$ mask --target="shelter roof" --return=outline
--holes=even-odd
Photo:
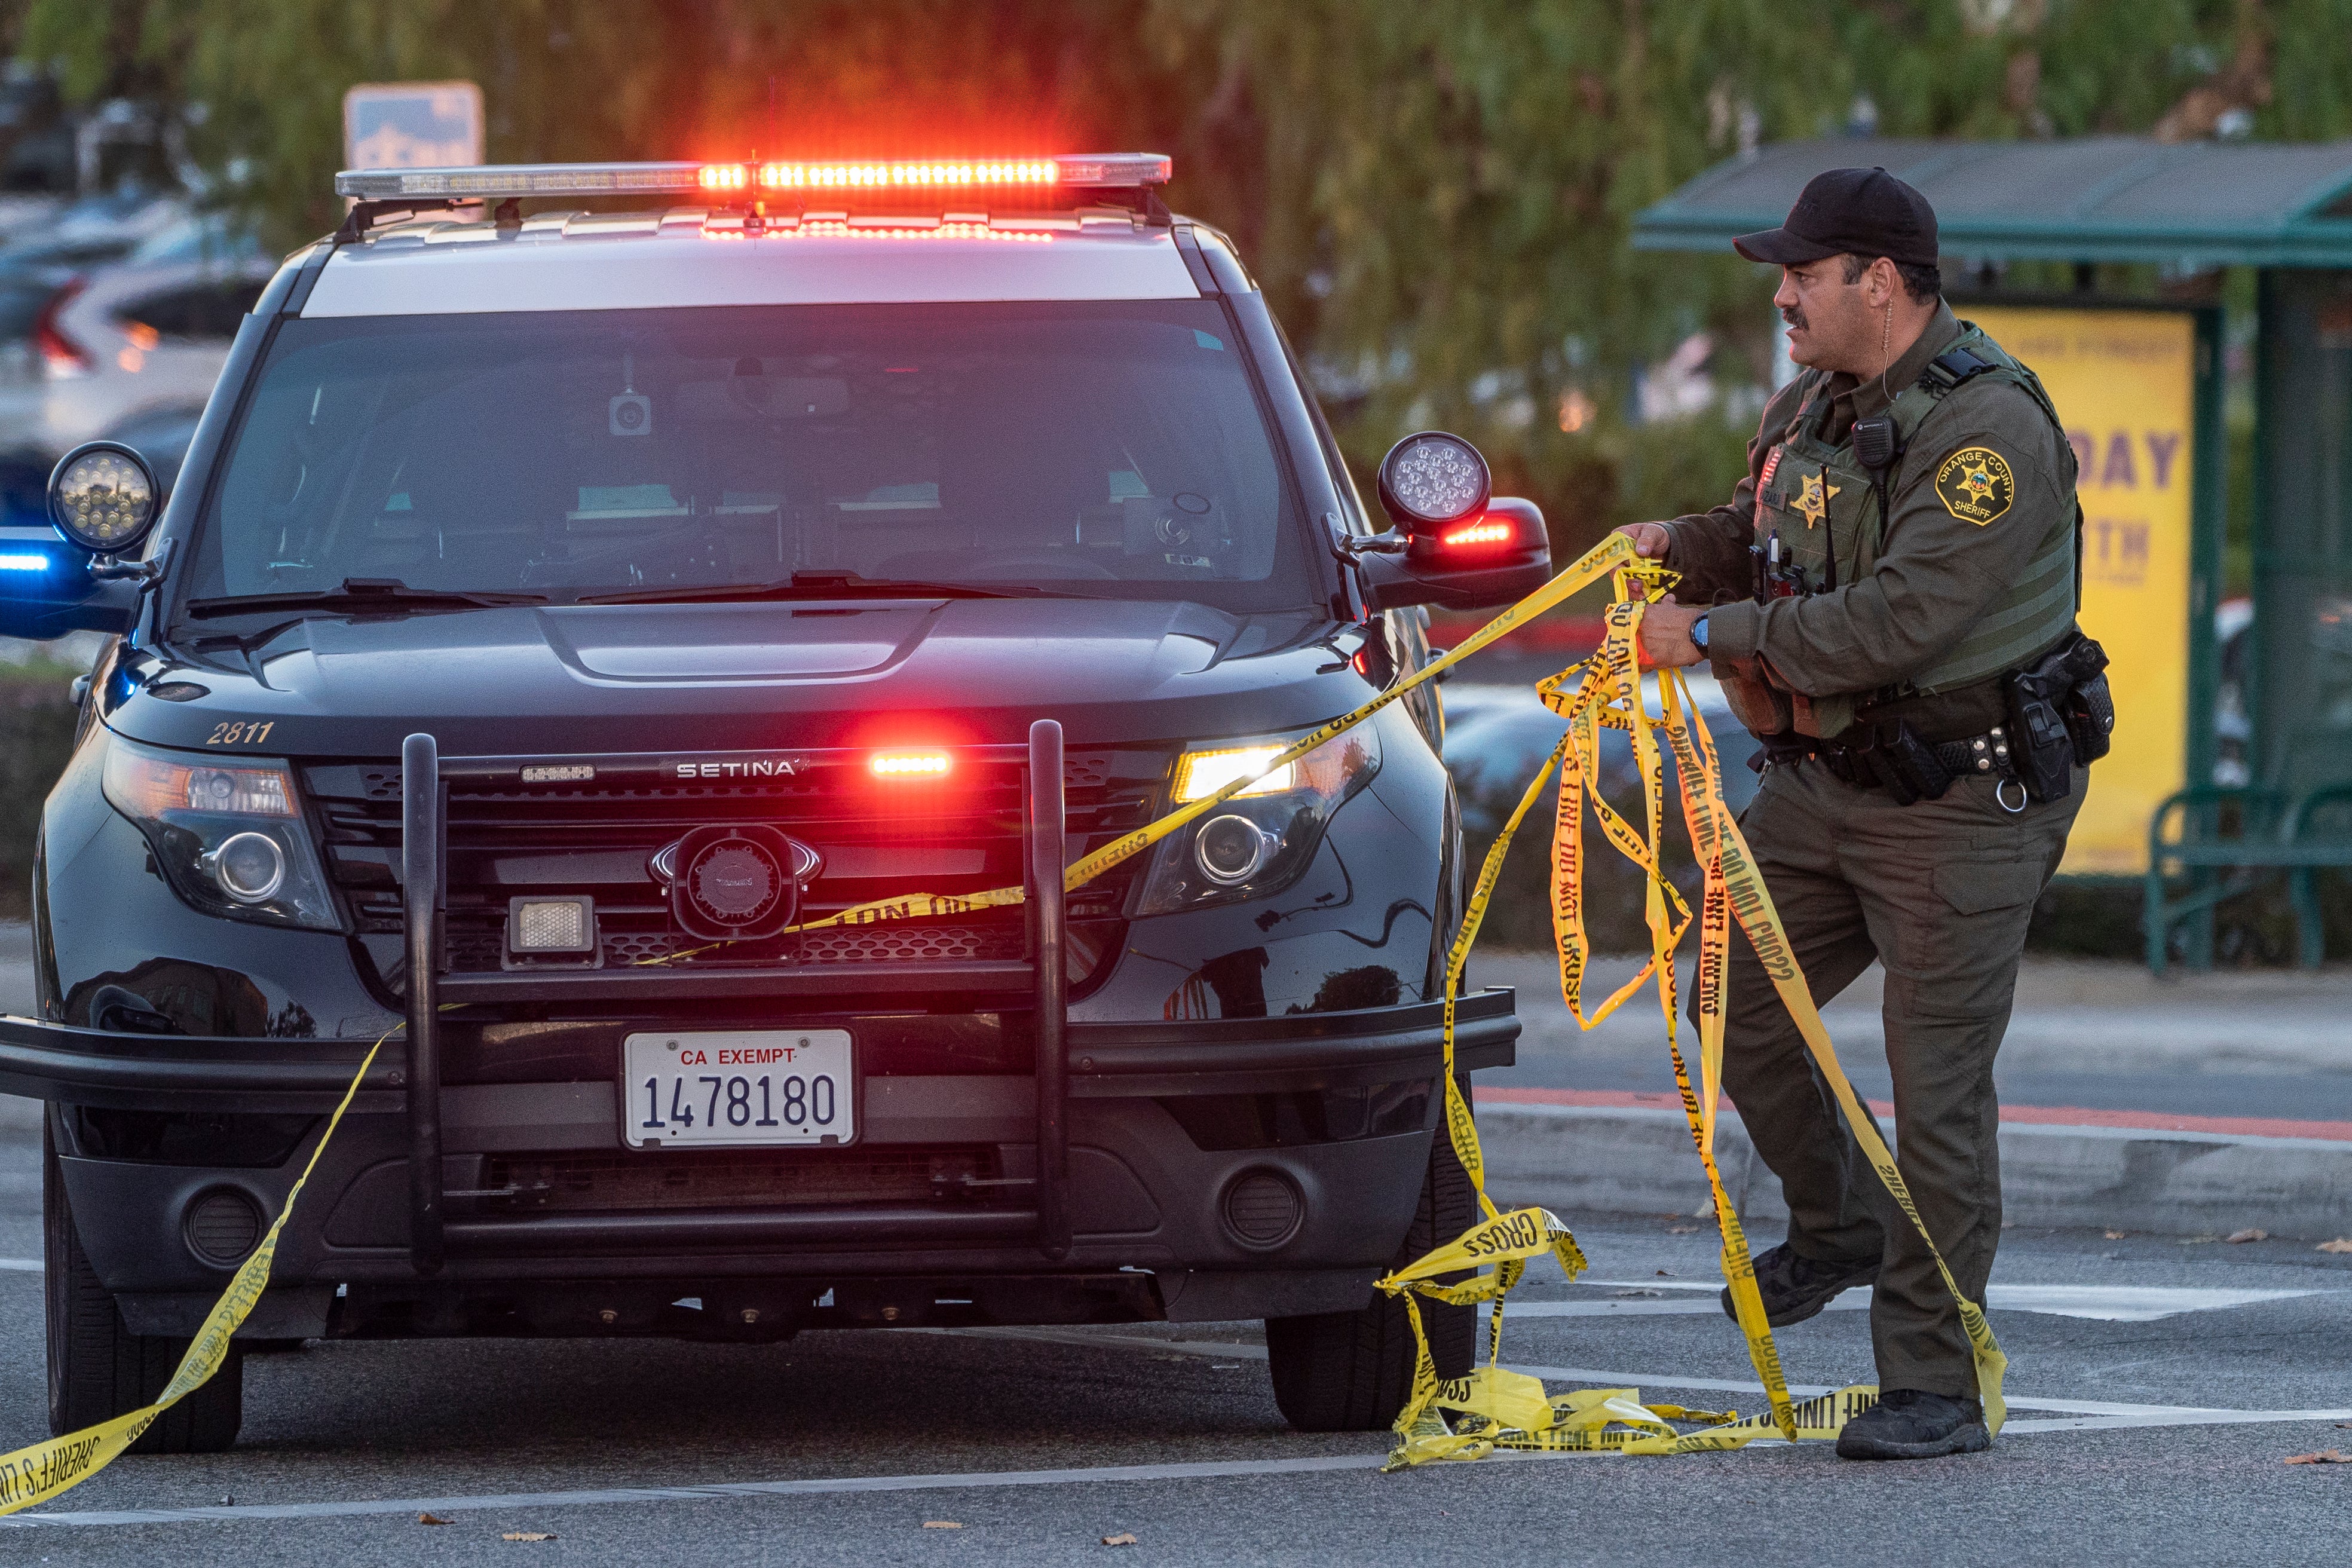
[[[1937,211],[1941,248],[1948,257],[2352,268],[2352,142],[2158,142],[2143,137],[2098,137],[1999,142],[1841,137],[1772,144],[1710,169],[1635,216],[1633,243],[1643,249],[1717,249],[1737,235],[1779,225],[1805,182],[1825,169],[1880,165],[1923,191]]]

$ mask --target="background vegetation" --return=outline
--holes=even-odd
[[[1481,441],[1505,485],[1542,503],[1566,552],[1618,523],[1711,500],[1738,456],[1738,413],[1643,425],[1632,418],[1635,374],[1701,328],[1718,343],[1717,384],[1745,387],[1769,376],[1769,280],[1736,259],[1632,252],[1625,241],[1632,215],[1703,169],[1760,141],[1864,131],[1904,135],[2031,136],[2116,131],[2315,138],[2352,132],[2352,0],[674,0],[628,6],[600,0],[5,0],[0,21],[19,58],[60,64],[70,96],[160,101],[185,123],[190,155],[288,246],[333,226],[342,91],[359,80],[472,79],[486,91],[490,158],[504,161],[1151,147],[1176,156],[1175,205],[1234,232],[1319,379],[1352,459],[1370,462],[1404,426],[1443,423]]]
[[[483,87],[492,161],[842,156],[1150,147],[1175,156],[1174,205],[1233,232],[1318,382],[1350,459],[1365,470],[1405,428],[1443,424],[1479,441],[1505,489],[1536,498],[1552,522],[1556,557],[1570,559],[1616,523],[1710,505],[1736,469],[1772,358],[1768,275],[1732,258],[1633,252],[1632,216],[1700,171],[1766,141],[1852,133],[2002,138],[2115,132],[2319,139],[2352,134],[2352,0],[0,0],[0,46],[55,70],[79,102],[124,97],[163,108],[215,199],[252,213],[273,242],[290,247],[336,224],[341,94],[355,81],[467,78]],[[1641,418],[1641,377],[1698,331],[1711,339],[1710,377],[1730,397],[1673,418]],[[2043,922],[2059,947],[2130,951],[2137,917],[2112,888]],[[2220,293],[2242,322],[2249,279],[2102,268],[2102,289]],[[2232,574],[2243,577],[2247,410],[2233,398]],[[2008,282],[2065,287],[2067,270],[2020,267]]]

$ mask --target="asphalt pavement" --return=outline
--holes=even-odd
[[[1378,1474],[1381,1436],[1292,1435],[1273,1406],[1254,1324],[950,1333],[895,1331],[814,1333],[769,1348],[618,1341],[327,1343],[247,1362],[245,1436],[226,1456],[125,1458],[6,1534],[9,1562],[225,1563],[900,1563],[1097,1561],[1106,1537],[1135,1536],[1134,1560],[1173,1563],[1777,1563],[2336,1562],[2351,1468],[2284,1464],[2288,1456],[2345,1446],[2352,1412],[2352,1272],[2341,1258],[2273,1245],[2184,1248],[2165,1241],[2011,1233],[1990,1315],[2011,1359],[2012,1426],[1989,1455],[1902,1465],[1852,1465],[1815,1444],[1677,1459],[1544,1457]],[[1663,1402],[1760,1409],[1739,1335],[1712,1307],[1713,1240],[1696,1227],[1621,1224],[1584,1229],[1594,1283],[1569,1286],[1546,1264],[1514,1300],[1506,1362],[1551,1373],[1551,1388],[1624,1384]],[[35,1152],[20,1113],[0,1164],[0,1447],[41,1436],[40,1277],[16,1262],[38,1256]],[[1866,1313],[1835,1310],[1780,1335],[1790,1379],[1802,1387],[1869,1378]],[[2042,1310],[2000,1306],[2002,1290],[2040,1285]]]
[[[1895,1466],[1843,1463],[1819,1444],[1679,1459],[1534,1457],[1381,1475],[1381,1435],[1297,1436],[1273,1405],[1255,1324],[1034,1331],[814,1332],[766,1348],[635,1341],[331,1342],[248,1359],[244,1438],[226,1456],[126,1458],[38,1513],[0,1522],[7,1562],[72,1563],[782,1563],[1095,1561],[1108,1551],[1166,1563],[1685,1562],[1944,1563],[2175,1561],[2288,1564],[2337,1561],[2352,1467],[2285,1464],[2288,1457],[2352,1445],[2352,1259],[2300,1242],[2182,1245],[2171,1236],[2016,1231],[2006,1236],[1990,1313],[2011,1358],[2011,1426],[1989,1455]],[[1762,1408],[1741,1339],[1714,1307],[1715,1238],[1703,1222],[1572,1215],[1593,1268],[1574,1286],[1544,1263],[1514,1298],[1504,1357],[1564,1388],[1619,1384],[1692,1406]],[[36,1107],[0,1100],[0,1449],[44,1435]],[[1864,1298],[1779,1336],[1790,1379],[1802,1391],[1872,1376]],[[1581,1073],[1600,1060],[1550,1037],[1537,992],[1526,1072]],[[0,1005],[17,1009],[25,945],[0,930]]]

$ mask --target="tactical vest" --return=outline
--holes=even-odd
[[[1871,573],[1888,542],[1880,489],[1846,441],[1832,444],[1825,436],[1832,399],[1818,391],[1807,398],[1793,430],[1768,459],[1768,473],[1757,490],[1756,539],[1760,547],[1778,531],[1782,562],[1801,572],[1806,593],[1820,593],[1855,582]],[[2020,667],[2055,643],[2072,626],[2079,603],[2080,500],[2070,518],[2055,518],[2021,574],[1959,642],[1928,668],[1894,690],[1838,694],[1800,702],[1801,729],[1822,738],[1833,738],[1851,724],[1856,707],[1872,700],[1948,691]],[[1896,430],[1895,455],[1886,468],[1884,494],[1893,496],[1906,459],[1933,461],[1946,455],[1936,438],[1937,413],[1956,387],[1980,377],[2019,386],[2032,395],[2059,434],[2058,448],[2071,468],[2074,459],[2053,405],[2036,376],[1974,324],[1962,321],[1962,333],[1937,355],[1916,383],[1895,395],[1890,409]]]

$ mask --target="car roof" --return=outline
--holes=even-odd
[[[759,222],[737,210],[684,207],[637,213],[545,213],[511,224],[424,217],[374,228],[360,243],[337,246],[301,309],[305,318],[747,305],[1197,299],[1202,294],[1167,223],[1153,224],[1122,208],[917,216],[811,212]]]

